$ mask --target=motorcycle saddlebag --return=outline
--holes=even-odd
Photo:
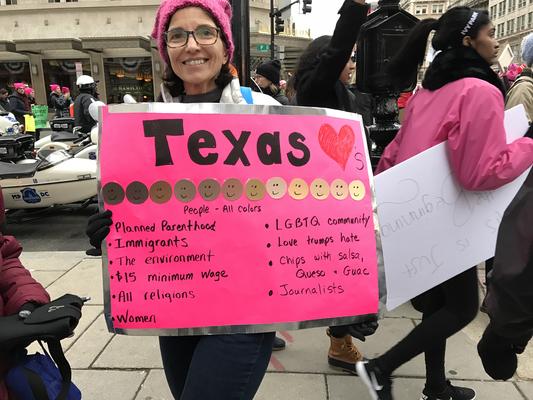
[[[5,161],[12,161],[24,158],[27,155],[31,154],[34,149],[34,140],[32,135],[24,134],[19,135],[12,135],[0,136],[0,160]]]

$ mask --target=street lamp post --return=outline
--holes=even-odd
[[[399,7],[399,0],[380,0],[376,11],[369,15],[367,21],[361,28],[357,44],[356,85],[358,90],[373,95],[373,108],[374,124],[368,127],[371,144],[370,152],[372,165],[375,169],[385,148],[394,138],[400,127],[398,116],[397,100],[401,91],[412,90],[416,83],[416,73],[399,87],[393,84],[390,76],[386,71],[387,64],[401,47],[403,41],[414,26],[418,22],[417,18]]]
[[[232,5],[234,16],[232,26],[232,33],[234,40],[235,48],[233,64],[236,66],[240,76],[240,80],[243,85],[250,86],[251,79],[250,72],[250,45],[249,4],[249,0],[230,0]]]

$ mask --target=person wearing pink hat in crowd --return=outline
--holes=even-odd
[[[14,92],[9,98],[9,104],[11,111],[14,115],[17,120],[20,124],[24,125],[24,115],[31,113],[29,100],[25,94],[26,84],[21,82],[13,83]]]
[[[30,87],[26,87],[24,90],[25,94],[28,99],[30,105],[30,109],[31,109],[31,105],[35,104],[35,93],[34,89]]]
[[[65,106],[64,117],[69,117],[70,115],[70,108],[73,103],[70,90],[68,87],[61,87],[61,91],[65,99]]]
[[[238,79],[231,74],[229,63],[232,59],[234,48],[231,30],[232,9],[228,0],[166,0],[159,5],[152,36],[157,41],[160,54],[165,65],[159,100],[168,103],[212,103],[247,104],[253,100],[253,104],[268,105],[280,105],[274,99],[261,93],[241,90]],[[255,334],[230,334],[195,336],[163,336],[158,339],[166,378],[174,398],[182,400],[253,400],[266,371],[270,359],[275,332]],[[102,241],[109,232],[109,226],[113,224],[111,211],[104,211],[89,218],[87,232],[95,254],[100,250]],[[243,95],[243,91],[248,96],[248,102]]]
[[[55,111],[55,117],[58,118],[64,117],[69,115],[69,111],[66,99],[62,92],[60,85],[56,84],[50,84],[50,89],[51,91],[49,99],[50,105]]]

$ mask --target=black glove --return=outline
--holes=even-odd
[[[373,315],[368,319],[363,322],[354,323],[354,324],[330,327],[330,332],[334,337],[338,338],[342,337],[347,334],[348,334],[359,340],[364,342],[367,336],[374,334],[378,327],[378,315]]]
[[[531,336],[520,338],[509,338],[498,335],[489,323],[480,341],[477,346],[478,353],[481,359],[484,368],[488,375],[495,380],[506,380],[511,378],[517,370],[517,358],[516,354],[523,352]]]
[[[111,218],[113,213],[109,210],[103,212],[99,212],[89,218],[87,226],[86,233],[89,238],[90,244],[99,250],[101,247],[102,242],[109,233],[110,231],[110,227],[113,223]]]

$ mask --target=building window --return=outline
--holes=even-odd
[[[519,0],[518,3],[518,8],[522,8],[522,7],[526,6],[527,0]]]
[[[508,12],[514,11],[516,8],[516,0],[509,0],[508,5]]]
[[[6,62],[0,62],[0,88],[5,88],[9,90],[12,86],[14,82],[22,82],[26,83],[31,84],[31,80],[29,63],[24,61],[14,61],[10,62],[8,61]]]
[[[497,5],[493,5],[495,6],[491,6],[490,11],[490,18],[493,19],[496,17],[497,13]]]
[[[498,16],[500,17],[505,14],[506,1],[504,0],[498,4]]]
[[[58,3],[61,1],[59,0],[48,0],[49,3]]]
[[[17,0],[6,0],[6,5],[17,5]]]
[[[444,5],[442,4],[433,4],[432,7],[432,14],[442,14],[444,11]]]
[[[525,28],[525,15],[523,15],[517,18],[517,31],[523,31]]]
[[[104,58],[105,81],[107,96],[107,104],[122,103],[124,95],[129,94],[133,96],[137,102],[149,102],[154,101],[152,62],[150,57],[143,57],[140,58],[132,57],[125,58]]]
[[[514,19],[507,21],[507,29],[506,34],[509,35],[513,33],[514,33],[515,24],[513,23],[515,22]]]
[[[419,15],[422,14],[427,14],[427,5],[417,5],[415,9],[415,14]]]
[[[533,12],[529,12],[528,15],[528,28],[532,28],[533,26]]]

